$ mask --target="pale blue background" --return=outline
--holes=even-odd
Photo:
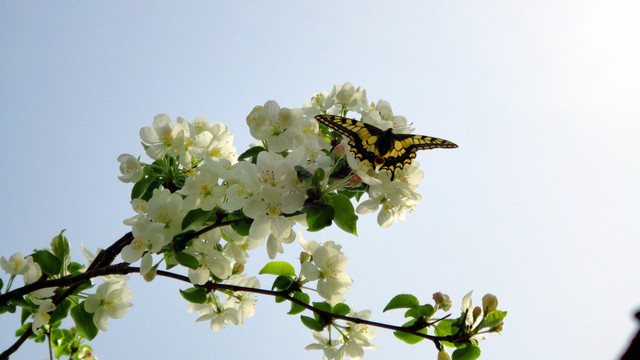
[[[0,157],[1,255],[43,247],[65,227],[77,259],[81,261],[80,242],[93,250],[107,246],[129,230],[120,222],[133,214],[128,203],[130,185],[119,183],[116,157],[122,153],[142,154],[137,131],[158,113],[226,122],[235,136],[239,152],[251,141],[244,121],[251,108],[273,98],[286,107],[300,107],[313,93],[347,81],[365,87],[371,100],[385,99],[421,133],[445,138],[460,144],[460,149],[423,152],[417,156],[427,176],[419,189],[423,200],[405,222],[381,231],[372,215],[361,219],[358,239],[336,230],[316,233],[306,239],[338,240],[351,260],[347,272],[356,280],[346,299],[358,309],[372,309],[374,320],[402,323],[400,314],[380,314],[392,295],[408,291],[427,301],[436,290],[451,294],[456,312],[462,295],[474,288],[477,303],[485,292],[498,294],[501,308],[509,311],[502,336],[494,335],[481,344],[484,359],[615,359],[638,328],[631,315],[640,308],[640,227],[638,142],[640,135],[640,4],[636,1],[553,1],[524,1],[306,2],[67,2],[1,1],[0,8]],[[256,315],[243,328],[231,327],[216,334],[190,314],[176,289],[186,286],[164,278],[148,284],[133,277],[134,306],[124,319],[109,321],[109,329],[92,343],[100,359],[141,358],[214,358],[321,359],[321,353],[301,350],[314,340],[296,317],[286,316],[287,307],[261,297]],[[408,346],[379,329],[376,351],[367,351],[365,359],[436,359],[432,343]],[[18,317],[0,317],[0,349],[11,345]],[[14,359],[46,359],[45,345],[27,343]],[[284,260],[293,261],[300,249],[292,244]],[[252,253],[252,260],[264,261],[265,248]],[[270,286],[271,277],[262,277],[263,287]]]

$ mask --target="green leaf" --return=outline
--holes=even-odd
[[[399,331],[395,331],[393,334],[399,339],[408,344],[412,345],[420,342],[425,339],[424,338],[411,334]]]
[[[325,301],[321,302],[314,302],[313,305],[314,308],[330,313],[331,311],[331,305]],[[329,319],[324,318],[323,316],[317,313],[312,314],[316,319],[317,320],[322,322],[323,323],[328,323]]]
[[[474,360],[480,357],[481,351],[479,347],[471,344],[467,344],[466,346],[456,349],[452,354],[452,360]]]
[[[307,231],[318,231],[326,227],[331,225],[332,219],[334,218],[335,212],[333,208],[329,206],[313,206],[309,207],[306,213],[306,219],[308,227]]]
[[[292,297],[307,304],[309,304],[310,300],[310,296],[307,294],[299,291],[295,291],[294,293],[293,291]],[[290,311],[287,313],[290,315],[295,315],[300,313],[305,310],[306,310],[306,308],[298,304],[292,302]]]
[[[278,275],[291,276],[295,276],[295,271],[294,267],[290,264],[286,262],[282,261],[273,261],[268,263],[260,270],[259,274],[267,274]]]
[[[87,339],[92,340],[98,334],[98,329],[93,321],[93,314],[86,311],[84,307],[85,302],[81,302],[81,303],[71,308],[70,312],[71,316],[75,323],[78,333]]]
[[[430,319],[432,315],[433,315],[435,311],[433,306],[429,304],[425,304],[427,305],[423,305],[416,308],[409,309],[405,314],[405,318],[410,317],[414,318],[425,317],[426,319]]]
[[[320,332],[324,330],[322,324],[315,319],[307,316],[301,316],[301,320],[304,325],[308,328],[312,330]]]
[[[209,222],[213,223],[216,219],[216,215],[215,211],[206,211],[199,208],[189,211],[184,217],[181,225],[183,230],[191,226],[197,229],[201,228],[204,224]]]
[[[68,262],[70,255],[70,246],[67,238],[63,234],[65,230],[62,230],[59,235],[55,236],[52,240],[50,244],[54,256],[55,256],[60,260],[62,264],[66,264]]]
[[[19,328],[16,330],[15,335],[16,337],[20,337],[21,336],[31,327],[31,323],[28,323],[24,324]]]
[[[182,297],[189,302],[194,303],[201,304],[206,302],[206,296],[207,292],[205,288],[199,287],[193,287],[185,290],[180,290]]]
[[[416,308],[420,307],[418,299],[414,296],[409,294],[401,294],[395,296],[387,305],[384,309],[383,312],[394,309],[405,308]]]
[[[0,314],[9,313],[15,313],[16,309],[16,305],[11,303],[7,305],[0,305]]]
[[[434,327],[434,331],[436,336],[443,337],[455,334],[459,328],[455,325],[458,320],[450,319],[445,319],[438,322]],[[443,344],[449,347],[455,347],[452,343],[442,341]]]
[[[357,236],[357,230],[356,225],[358,217],[355,213],[353,205],[347,196],[340,194],[334,194],[330,199],[329,204],[333,207],[335,214],[334,220],[337,226],[346,232]]]
[[[52,312],[49,321],[50,324],[60,321],[67,317],[70,307],[71,309],[72,302],[68,299],[66,299],[56,307]]]
[[[305,168],[299,165],[295,165],[294,168],[297,174],[298,179],[301,181],[310,180],[313,176],[313,174]]]
[[[21,316],[20,323],[23,324],[24,324],[27,319],[29,319],[30,316],[35,313],[37,309],[35,308],[27,307],[23,307],[21,310]]]
[[[317,168],[313,175],[311,180],[312,182],[312,186],[315,187],[319,187],[322,182],[323,182],[325,177],[325,173],[323,169],[321,168]]]
[[[73,292],[74,295],[76,295],[85,290],[93,287],[91,280],[88,280],[79,285],[78,286]]]
[[[239,154],[238,160],[241,161],[250,158],[252,163],[256,163],[258,154],[261,152],[267,150],[263,147],[259,146],[255,146],[250,148],[244,152],[240,155]]]
[[[153,172],[153,168],[150,166],[143,166],[143,176],[132,188],[131,195],[131,199],[138,199],[149,200],[152,195],[153,189],[157,188],[163,183]]]
[[[174,255],[177,262],[182,265],[192,269],[197,269],[201,266],[200,265],[199,261],[193,256],[187,253],[183,252],[179,252]]]
[[[293,284],[293,280],[291,277],[282,275],[280,276],[279,276],[275,279],[271,289],[276,289],[279,291],[284,291],[288,289]]]
[[[83,265],[76,262],[70,262],[67,266],[67,270],[70,274],[75,275],[79,274],[81,269],[84,267]]]
[[[49,275],[59,275],[61,271],[62,265],[61,261],[53,254],[46,250],[37,250],[31,255],[33,259],[40,267],[43,272]]]
[[[175,252],[179,252],[185,249],[191,241],[194,238],[197,231],[191,229],[175,235],[173,239],[173,249]]]
[[[492,328],[498,325],[503,321],[507,314],[507,312],[502,311],[498,310],[494,310],[487,314],[485,318],[480,324],[478,327],[479,329],[484,328]]]
[[[350,313],[351,310],[349,306],[343,303],[338,303],[332,308],[331,312],[338,315],[345,316]]]
[[[231,225],[232,229],[238,234],[242,236],[249,236],[249,231],[253,220],[248,218],[243,215],[242,219],[244,220]]]

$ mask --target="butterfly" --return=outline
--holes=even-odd
[[[395,134],[392,128],[385,130],[357,120],[334,115],[316,115],[315,119],[328,127],[349,138],[349,147],[355,158],[361,161],[367,160],[378,171],[386,170],[391,172],[391,180],[393,181],[396,169],[402,169],[405,165],[410,164],[415,157],[418,150],[438,148],[458,148],[456,144],[440,138],[411,134]]]

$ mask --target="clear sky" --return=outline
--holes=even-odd
[[[498,295],[501,309],[509,311],[502,336],[494,335],[482,343],[483,359],[615,359],[638,328],[631,315],[640,308],[640,169],[638,145],[640,136],[640,5],[637,1],[551,1],[385,1],[198,2],[114,1],[102,5],[97,2],[0,1],[0,215],[0,256],[44,247],[63,228],[72,242],[75,259],[82,260],[79,243],[93,250],[107,246],[129,230],[121,221],[133,214],[128,203],[130,186],[118,181],[118,154],[143,154],[137,132],[160,112],[189,119],[199,116],[228,124],[240,152],[252,141],[244,120],[253,107],[273,98],[285,107],[300,107],[314,93],[348,81],[365,88],[370,100],[388,99],[396,114],[406,116],[420,134],[442,137],[460,145],[458,149],[423,152],[417,155],[426,177],[419,189],[423,200],[405,222],[380,230],[373,215],[360,217],[358,238],[333,230],[306,235],[306,239],[339,241],[351,261],[347,271],[355,280],[346,301],[359,309],[371,309],[373,320],[402,323],[400,315],[380,312],[394,294],[410,292],[427,301],[436,290],[452,295],[456,312],[463,295],[473,288],[477,303],[487,291]],[[137,358],[228,358],[321,359],[320,353],[302,351],[313,339],[296,317],[285,315],[288,307],[260,297],[256,315],[242,328],[231,327],[214,334],[206,323],[197,323],[176,289],[186,287],[165,278],[146,283],[133,277],[134,305],[124,319],[109,321],[109,330],[91,343],[100,359]],[[367,351],[365,359],[435,359],[437,353],[429,342],[408,346],[379,329],[375,351]],[[13,343],[19,316],[0,316],[0,349]],[[15,359],[47,359],[46,347],[29,343],[18,351]],[[294,243],[282,259],[293,261],[300,251]],[[264,248],[251,254],[256,264],[266,259]],[[270,286],[271,277],[260,277],[264,288]]]

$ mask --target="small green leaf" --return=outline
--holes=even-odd
[[[313,176],[313,174],[305,168],[299,165],[295,165],[294,168],[297,174],[298,179],[301,181],[310,180]]]
[[[307,316],[301,316],[301,320],[304,325],[308,328],[312,330],[320,332],[324,330],[322,324],[315,319]]]
[[[180,290],[182,297],[189,302],[194,303],[200,304],[205,303],[206,299],[206,289],[201,287],[194,287],[184,290]]]
[[[292,297],[305,303],[305,304],[309,304],[310,300],[310,296],[307,294],[299,291],[295,291],[294,293],[293,291]],[[306,310],[306,308],[298,304],[292,302],[290,311],[287,313],[290,315],[295,315],[301,313],[302,311]]]
[[[192,269],[197,269],[201,266],[200,265],[199,261],[193,256],[187,253],[183,252],[179,252],[174,255],[177,262],[182,265]]]
[[[192,229],[176,234],[173,239],[173,250],[177,252],[179,252],[185,249],[191,241],[195,237],[196,231]]]
[[[71,316],[75,323],[78,333],[87,339],[92,340],[98,334],[98,329],[93,321],[93,314],[86,311],[84,307],[84,302],[81,303],[71,308],[70,312]]]
[[[306,213],[306,219],[308,227],[307,231],[318,231],[326,227],[331,225],[332,220],[335,216],[335,212],[333,208],[329,206],[323,206],[319,205],[309,207]]]
[[[70,274],[75,275],[79,274],[81,269],[84,267],[83,265],[76,262],[70,262],[67,266],[67,270]]]
[[[394,309],[405,308],[416,308],[420,307],[418,299],[414,296],[409,294],[401,294],[394,297],[387,305],[384,309],[383,312]]]
[[[351,310],[349,306],[343,303],[339,303],[334,306],[333,307],[331,311],[334,314],[345,316],[350,313]]]
[[[62,263],[55,255],[50,252],[46,250],[37,250],[31,255],[34,261],[39,265],[43,272],[49,275],[59,275],[62,267]]]
[[[433,315],[435,311],[433,306],[429,304],[419,306],[416,308],[409,309],[405,314],[405,318],[409,317],[416,318],[423,317],[427,319],[430,319],[432,315]]]
[[[73,292],[74,295],[76,295],[85,290],[93,287],[91,280],[88,280],[79,285],[78,286]]]
[[[357,223],[358,217],[355,213],[353,205],[347,196],[340,194],[336,194],[331,197],[329,203],[333,208],[335,212],[334,220],[337,226],[346,232],[357,236],[357,229],[356,225]]]
[[[323,302],[314,302],[313,305],[314,308],[330,313],[331,311],[331,305],[325,301]],[[313,317],[314,317],[322,324],[328,324],[330,320],[321,315],[317,313],[313,313]]]
[[[243,215],[242,219],[244,219],[242,221],[235,223],[231,225],[232,229],[238,234],[242,236],[249,236],[249,233],[251,225],[253,221],[253,220],[248,218]]]
[[[284,291],[288,289],[293,283],[293,279],[290,277],[281,275],[276,278],[272,286],[272,290],[276,289],[279,291]]]
[[[439,321],[434,327],[435,335],[441,337],[443,337],[455,334],[458,330],[459,329],[456,325],[455,327],[456,321],[457,320],[451,319],[446,319]]]
[[[191,226],[197,229],[201,228],[205,223],[212,223],[216,221],[216,215],[215,211],[206,211],[199,208],[189,211],[184,217],[181,225],[183,230]]]
[[[420,342],[425,339],[419,336],[399,331],[395,331],[393,334],[399,339],[408,344],[412,345]]]
[[[452,354],[452,360],[474,360],[480,357],[481,351],[479,347],[471,344],[467,344],[466,346],[456,349]]]
[[[268,263],[260,270],[259,274],[267,274],[278,275],[291,276],[295,276],[295,271],[294,267],[290,264],[286,262],[282,261],[273,261]]]
[[[67,238],[63,234],[65,230],[62,230],[59,234],[53,238],[50,244],[53,254],[60,260],[62,264],[66,264],[68,262],[70,255],[70,246]]]
[[[143,171],[143,176],[132,188],[131,195],[131,199],[138,199],[149,200],[152,195],[153,189],[158,188],[162,183],[153,172],[153,168],[150,166],[144,166]]]
[[[20,320],[21,324],[24,324],[27,319],[29,319],[30,316],[35,313],[37,309],[35,308],[27,307],[23,307],[21,310],[21,318]]]
[[[0,314],[9,313],[15,313],[16,309],[16,305],[9,303],[11,304],[5,305],[0,305]]]
[[[480,324],[477,328],[490,328],[494,327],[498,325],[503,321],[507,314],[507,312],[504,312],[499,310],[495,310],[487,314],[485,318]]]
[[[241,154],[238,158],[239,162],[250,158],[252,163],[256,163],[258,154],[261,152],[267,150],[263,147],[259,146],[255,146],[250,148]]]
[[[20,337],[21,336],[31,327],[31,323],[28,323],[24,324],[19,328],[16,330],[15,335],[16,337]]]
[[[51,324],[56,322],[62,320],[67,317],[70,307],[71,309],[72,302],[68,299],[66,299],[61,303],[51,312],[51,316],[49,320],[50,325]]]
[[[322,182],[323,182],[325,177],[325,173],[323,169],[319,167],[320,168],[317,168],[313,175],[311,180],[312,182],[312,186],[315,187],[319,187]]]

